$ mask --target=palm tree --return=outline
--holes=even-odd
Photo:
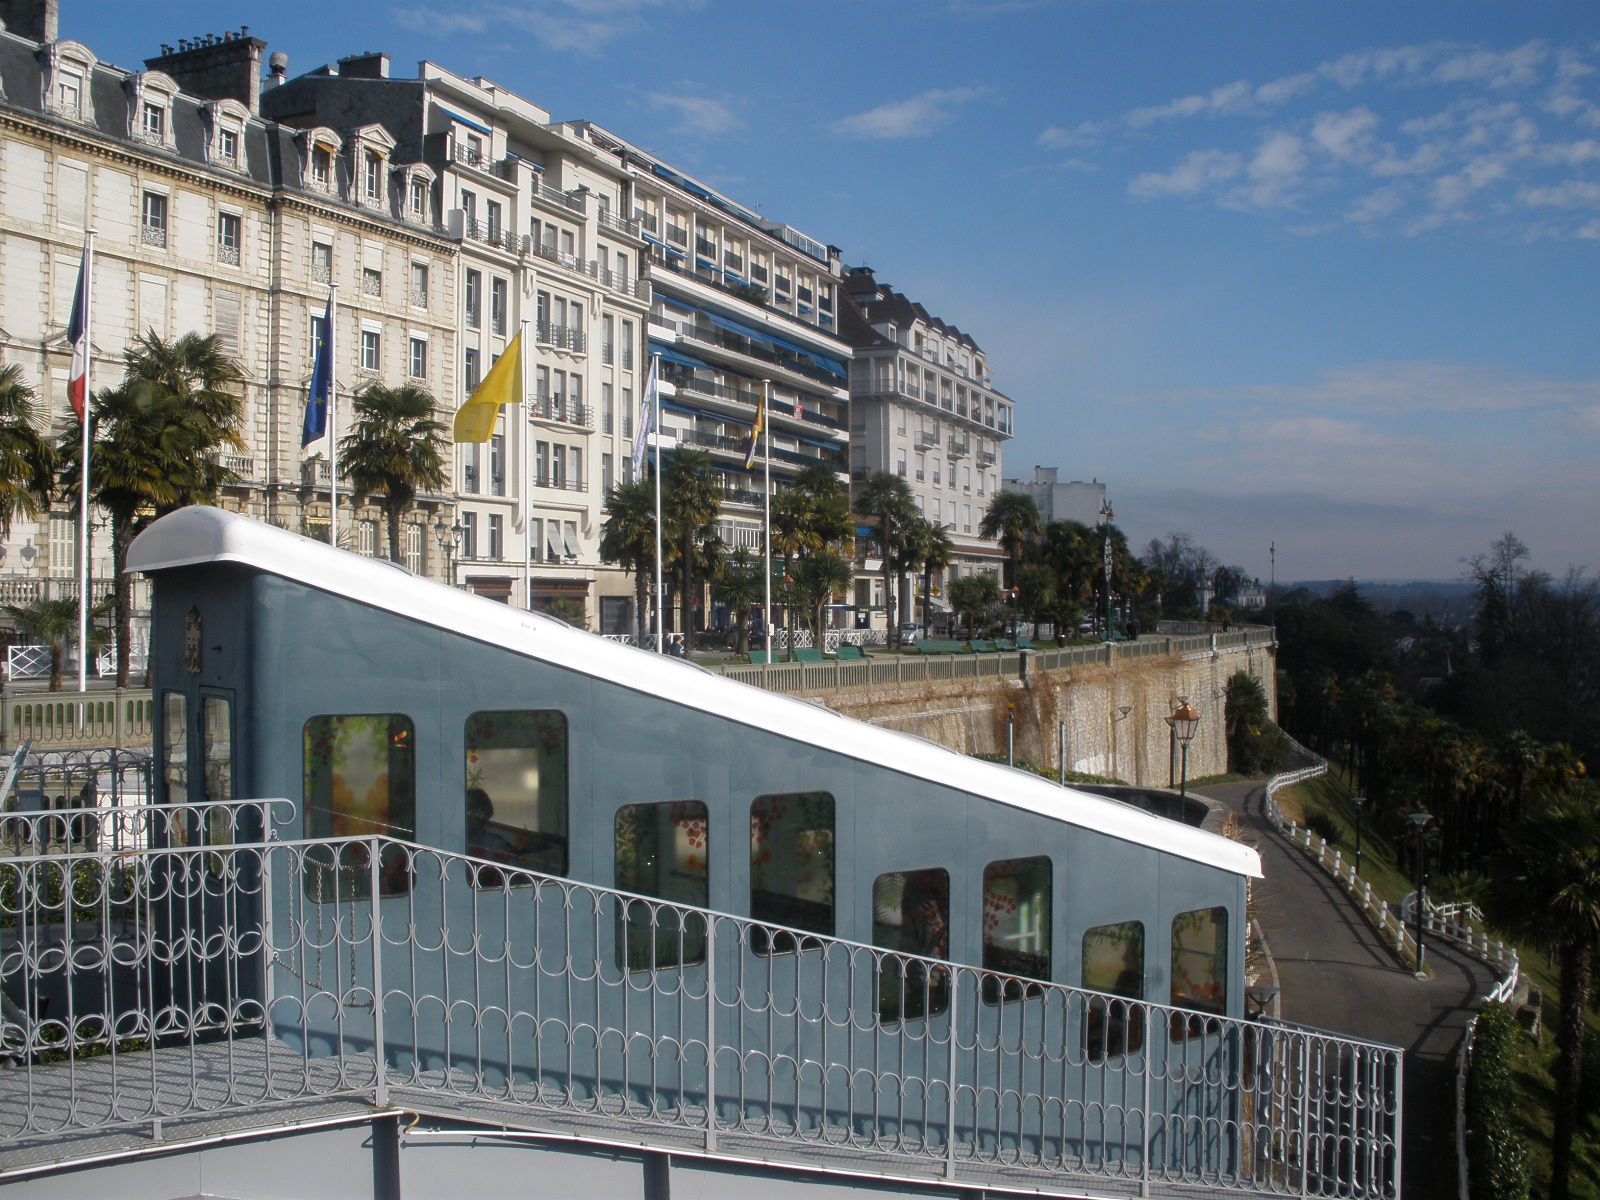
[[[914,499],[909,485],[903,477],[889,472],[877,472],[868,478],[861,490],[857,503],[863,514],[877,518],[876,534],[881,558],[881,570],[890,645],[898,644],[897,603],[893,579],[904,535],[904,528],[916,515]]]
[[[1502,927],[1550,950],[1560,959],[1560,1002],[1557,1031],[1556,1086],[1550,1200],[1568,1200],[1574,1138],[1585,1116],[1581,1102],[1586,1028],[1585,1017],[1592,991],[1595,955],[1600,943],[1600,790],[1587,780],[1560,793],[1546,794],[1545,804],[1515,831],[1491,883],[1488,898],[1492,915]]]
[[[131,635],[131,581],[125,570],[126,552],[134,537],[155,518],[189,504],[214,503],[223,487],[237,482],[239,476],[221,461],[221,451],[245,447],[238,426],[242,418],[241,375],[235,363],[221,352],[217,337],[188,334],[168,343],[150,331],[132,341],[125,354],[125,380],[118,387],[101,391],[90,404],[92,454],[91,498],[110,518],[114,575],[113,604],[117,643],[117,684],[128,685]],[[80,431],[68,430],[58,442],[62,492],[76,493],[80,469]]]
[[[968,638],[973,637],[975,621],[1000,599],[999,585],[991,575],[984,574],[962,577],[952,581],[947,592],[954,611],[966,620]]]
[[[993,495],[981,521],[979,531],[982,537],[997,539],[1008,556],[1006,583],[1010,588],[1016,586],[1016,575],[1024,546],[1039,533],[1041,523],[1037,505],[1031,496],[1018,492],[1001,491]]]
[[[796,590],[811,607],[811,626],[817,647],[822,648],[825,608],[834,595],[848,591],[853,578],[853,570],[850,562],[835,550],[824,549],[802,559],[797,568]]]
[[[739,547],[728,559],[718,584],[717,594],[721,602],[725,604],[734,618],[736,639],[735,650],[742,655],[748,651],[748,614],[764,594],[764,584],[761,573],[761,564],[747,547]]]
[[[72,598],[41,599],[26,605],[6,605],[2,611],[14,623],[21,638],[28,643],[42,643],[48,648],[50,660],[49,690],[56,693],[61,687],[65,652],[75,639],[78,631],[79,610],[78,601]],[[98,630],[91,633],[89,652],[104,641],[104,631]],[[107,605],[103,602],[91,609],[90,618],[105,613]]]
[[[947,569],[954,560],[954,546],[945,525],[920,518],[915,528],[916,557],[922,573],[921,601],[922,607],[922,624],[924,631],[932,629],[931,591],[933,574]]]
[[[429,392],[412,384],[393,388],[373,383],[354,397],[351,431],[339,441],[340,473],[358,493],[381,494],[390,561],[400,563],[400,519],[420,491],[442,491],[449,483],[446,465],[446,426],[435,417],[435,400]]]
[[[56,450],[38,430],[39,411],[36,392],[24,379],[19,365],[0,366],[0,537],[9,537],[14,519],[19,515],[38,517],[45,514],[54,484]]]
[[[781,562],[781,579],[792,579],[795,574],[793,568],[796,557],[820,550],[825,543],[815,528],[812,496],[798,488],[792,487],[772,496],[770,504],[770,531],[772,550]],[[784,618],[786,644],[793,650],[793,622],[792,608],[786,604]]]
[[[599,549],[602,562],[617,564],[633,575],[635,587],[635,638],[641,645],[645,634],[651,627],[648,606],[649,584],[653,571],[655,551],[655,506],[653,485],[647,480],[615,485],[607,497]]]
[[[695,582],[699,571],[710,573],[720,553],[721,541],[716,528],[722,495],[710,454],[704,451],[680,449],[674,452],[663,467],[663,543],[671,547],[681,606],[681,629],[687,637],[691,632]]]

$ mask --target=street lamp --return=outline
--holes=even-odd
[[[1098,514],[1102,519],[1104,580],[1105,586],[1105,617],[1104,640],[1110,641],[1113,637],[1112,630],[1111,590],[1112,568],[1112,553],[1109,533],[1114,514],[1108,499],[1103,504]]]
[[[459,551],[464,528],[460,523],[446,525],[441,514],[433,527],[437,543],[445,559],[445,580],[448,585],[454,586],[453,569],[454,557]]]
[[[1360,875],[1362,852],[1362,817],[1364,808],[1368,802],[1366,797],[1362,796],[1352,797],[1352,802],[1356,810],[1356,832],[1355,867],[1356,875]]]
[[[1187,767],[1187,756],[1190,743],[1197,733],[1200,720],[1199,714],[1185,699],[1179,705],[1172,716],[1165,718],[1174,736],[1181,745],[1180,797],[1186,796]]]
[[[1414,917],[1414,933],[1417,949],[1417,976],[1421,977],[1425,975],[1424,927],[1426,896],[1426,885],[1424,829],[1432,819],[1432,813],[1420,811],[1408,814],[1408,819],[1415,825],[1417,841],[1416,848],[1416,887]]]

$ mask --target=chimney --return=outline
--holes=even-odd
[[[367,51],[360,54],[348,56],[338,61],[338,73],[340,77],[382,79],[388,78],[390,61],[386,53]]]
[[[270,77],[263,84],[264,89],[280,86],[285,82],[288,63],[288,57],[286,53],[280,51],[271,53],[269,60]]]
[[[0,27],[13,34],[39,43],[48,44],[58,40],[59,0],[0,0]]]
[[[243,26],[239,31],[180,40],[176,50],[163,44],[161,56],[144,60],[146,68],[170,74],[185,92],[206,99],[232,99],[244,104],[253,115],[259,112],[262,58],[267,47],[265,41],[249,36],[249,26]]]

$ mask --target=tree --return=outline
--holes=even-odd
[[[91,500],[110,517],[115,580],[113,594],[117,647],[117,684],[128,685],[131,635],[131,582],[125,570],[127,548],[138,533],[155,518],[189,504],[214,503],[224,486],[238,482],[238,476],[221,461],[221,451],[245,447],[237,428],[242,418],[241,375],[235,363],[221,352],[217,337],[188,333],[169,343],[150,331],[133,340],[125,354],[125,378],[119,386],[101,391],[88,406],[93,452],[90,477]],[[81,470],[79,429],[65,431],[58,444],[62,492],[75,495]]]
[[[835,594],[847,591],[853,579],[853,571],[849,561],[833,549],[825,549],[802,559],[797,568],[795,590],[811,610],[811,626],[818,647],[822,647],[825,608]]]
[[[997,539],[1007,554],[1006,585],[1016,587],[1018,570],[1023,550],[1039,533],[1041,525],[1037,504],[1029,494],[1019,492],[1001,491],[993,495],[982,519],[979,530],[982,537]]]
[[[765,586],[762,576],[762,564],[748,548],[739,546],[728,559],[718,582],[717,593],[721,602],[727,606],[735,621],[735,651],[742,655],[748,652],[748,617],[752,609],[764,596]]]
[[[340,473],[357,492],[381,495],[390,561],[401,562],[400,518],[421,491],[442,491],[448,486],[446,426],[434,416],[435,402],[429,391],[410,384],[394,388],[373,383],[355,396],[351,429],[340,441]]]
[[[653,484],[642,480],[632,483],[616,484],[607,496],[599,549],[602,562],[617,564],[633,575],[635,587],[635,638],[641,645],[650,628],[648,601],[655,557],[655,505]]]
[[[947,592],[954,611],[966,621],[968,639],[973,636],[975,621],[1000,600],[1000,590],[997,581],[988,574],[961,577],[951,582]]]
[[[38,432],[39,408],[35,391],[23,378],[20,367],[12,364],[0,368],[0,537],[9,537],[16,516],[40,517],[46,512],[53,488],[57,454],[47,438]]]
[[[1277,757],[1278,735],[1271,723],[1267,696],[1260,682],[1248,673],[1241,671],[1233,674],[1226,683],[1225,718],[1226,737],[1230,770],[1243,775],[1254,775],[1271,769]]]
[[[933,574],[949,567],[954,560],[954,545],[945,526],[919,517],[913,524],[910,539],[915,549],[915,557],[922,574],[922,624],[925,631],[932,629],[931,591]]]
[[[897,604],[894,574],[901,549],[906,527],[916,514],[914,499],[909,485],[903,477],[889,472],[876,472],[867,479],[858,498],[858,504],[864,515],[877,518],[876,537],[880,554],[882,581],[888,626],[887,637],[891,645],[898,645]]]
[[[77,637],[79,614],[78,600],[70,598],[42,599],[26,605],[6,605],[3,610],[16,626],[19,634],[26,643],[43,643],[48,649],[50,661],[49,691],[56,692],[61,688],[65,651]],[[89,653],[104,642],[104,631],[91,631]],[[90,610],[91,619],[106,612],[107,604],[103,602]]]
[[[1595,952],[1600,943],[1600,790],[1586,780],[1563,792],[1546,795],[1544,804],[1510,838],[1491,882],[1488,899],[1491,913],[1503,927],[1553,952],[1559,960],[1560,1003],[1556,1036],[1557,1057],[1555,1064],[1556,1102],[1552,1140],[1551,1200],[1569,1200],[1574,1138],[1585,1115],[1580,1100],[1585,1044],[1585,1016],[1592,993]]]
[[[674,451],[663,467],[663,544],[670,549],[681,606],[681,628],[687,637],[692,631],[693,602],[697,578],[713,573],[721,551],[721,541],[716,525],[720,510],[722,492],[710,454],[704,451],[681,449]]]

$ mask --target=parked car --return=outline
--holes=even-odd
[[[919,638],[923,636],[923,629],[921,625],[915,622],[902,622],[899,627],[899,640],[902,645],[910,646],[915,644]]]

